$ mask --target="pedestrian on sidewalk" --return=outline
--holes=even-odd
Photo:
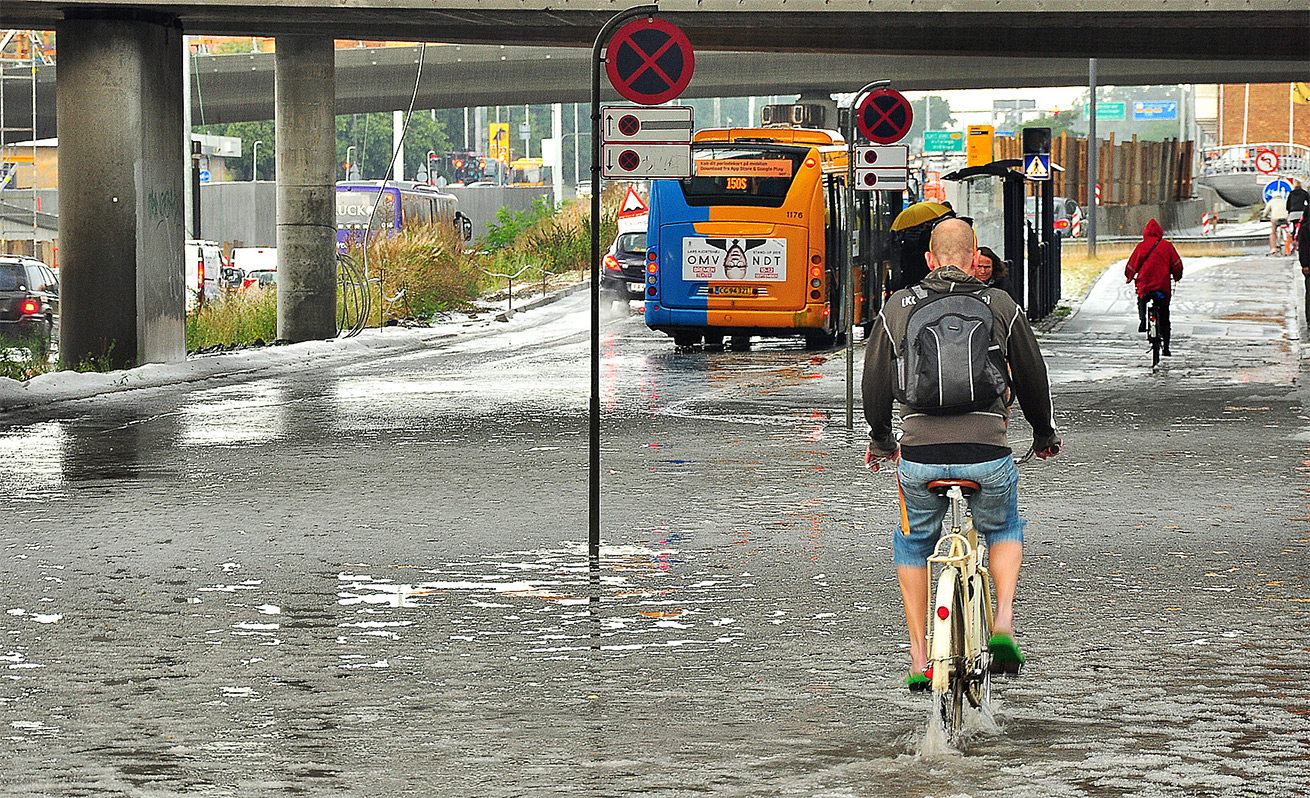
[[[1307,326],[1310,327],[1310,224],[1303,220],[1298,233],[1298,259],[1305,282],[1305,313],[1307,320]]]
[[[875,471],[883,460],[897,465],[903,524],[894,537],[893,554],[909,633],[911,664],[905,683],[913,692],[928,688],[926,633],[929,581],[927,562],[940,535],[948,501],[927,488],[934,479],[952,478],[976,481],[981,488],[968,499],[975,525],[988,541],[990,570],[997,603],[990,648],[994,663],[1020,666],[1025,659],[1014,639],[1013,603],[1022,560],[1024,521],[1017,510],[1018,476],[1007,435],[1011,402],[1017,396],[1025,417],[1033,427],[1033,450],[1042,459],[1059,453],[1062,442],[1055,429],[1047,368],[1025,313],[1005,291],[983,285],[974,275],[979,259],[973,230],[964,219],[945,219],[933,229],[925,261],[931,272],[921,282],[892,294],[875,323],[866,354],[862,382],[863,405],[871,436],[864,463]],[[893,436],[893,399],[901,401],[902,435],[899,441]],[[936,361],[938,368],[916,368],[926,358]],[[968,336],[952,335],[952,330],[969,330]]]
[[[1135,247],[1126,264],[1126,282],[1136,282],[1136,290],[1138,297],[1139,332],[1146,332],[1146,315],[1147,305],[1152,295],[1157,295],[1159,308],[1159,331],[1162,341],[1164,355],[1170,356],[1171,328],[1169,310],[1172,292],[1172,283],[1181,280],[1183,269],[1182,261],[1173,245],[1164,238],[1162,228],[1155,219],[1150,219],[1144,228],[1142,241]]]

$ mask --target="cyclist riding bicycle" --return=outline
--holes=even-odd
[[[1310,204],[1310,192],[1305,189],[1300,180],[1293,180],[1293,190],[1288,194],[1286,201],[1289,222],[1291,226],[1291,242],[1293,251],[1299,250],[1299,232],[1305,211]]]
[[[990,571],[996,591],[995,633],[989,643],[994,662],[1020,665],[1025,659],[1014,640],[1013,603],[1021,565],[1024,522],[1017,511],[1017,471],[1007,437],[1010,404],[1016,396],[1034,431],[1033,448],[1040,458],[1054,456],[1063,444],[1055,429],[1046,365],[1023,310],[1002,290],[985,286],[972,273],[978,262],[975,235],[966,221],[948,217],[933,229],[926,260],[931,272],[920,284],[893,293],[877,320],[866,354],[862,383],[863,404],[871,440],[865,455],[865,464],[876,471],[880,460],[896,463],[902,506],[902,529],[895,535],[893,550],[909,634],[911,663],[905,684],[915,691],[928,688],[926,630],[929,589],[928,560],[941,533],[948,500],[928,489],[928,482],[945,477],[974,480],[982,486],[969,500],[975,526],[986,537],[990,553]],[[932,406],[927,394],[913,393],[920,405],[908,401],[907,358],[918,357],[919,343],[942,339],[935,330],[928,336],[910,335],[934,305],[951,302],[960,304],[956,316],[939,310],[943,332],[975,333],[988,327],[991,333],[980,342],[1001,377],[997,393],[983,393],[985,404],[962,410]],[[954,350],[942,347],[940,365],[924,373],[972,373],[973,357],[966,365]],[[892,399],[902,399],[902,435],[899,444],[893,436]],[[959,323],[970,312],[971,295],[986,315]]]
[[[1153,293],[1159,293],[1157,322],[1164,355],[1171,356],[1170,343],[1171,330],[1169,310],[1173,282],[1180,281],[1183,274],[1183,265],[1181,259],[1173,245],[1163,237],[1163,231],[1156,219],[1150,219],[1144,228],[1142,241],[1138,243],[1128,260],[1125,268],[1126,282],[1135,282],[1138,299],[1139,332],[1147,332],[1146,318],[1147,306]]]

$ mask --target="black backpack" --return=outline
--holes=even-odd
[[[930,293],[916,284],[910,288],[916,300],[907,320],[906,332],[901,342],[894,394],[899,401],[921,412],[938,415],[951,415],[985,409],[998,399],[1006,397],[1008,389],[1008,371],[1003,354],[992,338],[994,318],[989,304],[977,293]]]

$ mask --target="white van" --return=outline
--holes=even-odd
[[[186,291],[186,308],[188,312],[193,311],[199,303],[201,295],[201,287],[203,284],[204,300],[208,301],[220,294],[218,283],[223,265],[222,248],[216,241],[186,240],[184,247],[184,256]]]
[[[261,270],[276,271],[277,265],[277,247],[237,247],[232,250],[232,266],[247,274],[252,271]]]

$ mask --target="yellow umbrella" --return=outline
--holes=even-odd
[[[951,213],[951,209],[937,202],[926,201],[913,204],[901,211],[895,219],[891,228],[894,233],[929,222]]]

